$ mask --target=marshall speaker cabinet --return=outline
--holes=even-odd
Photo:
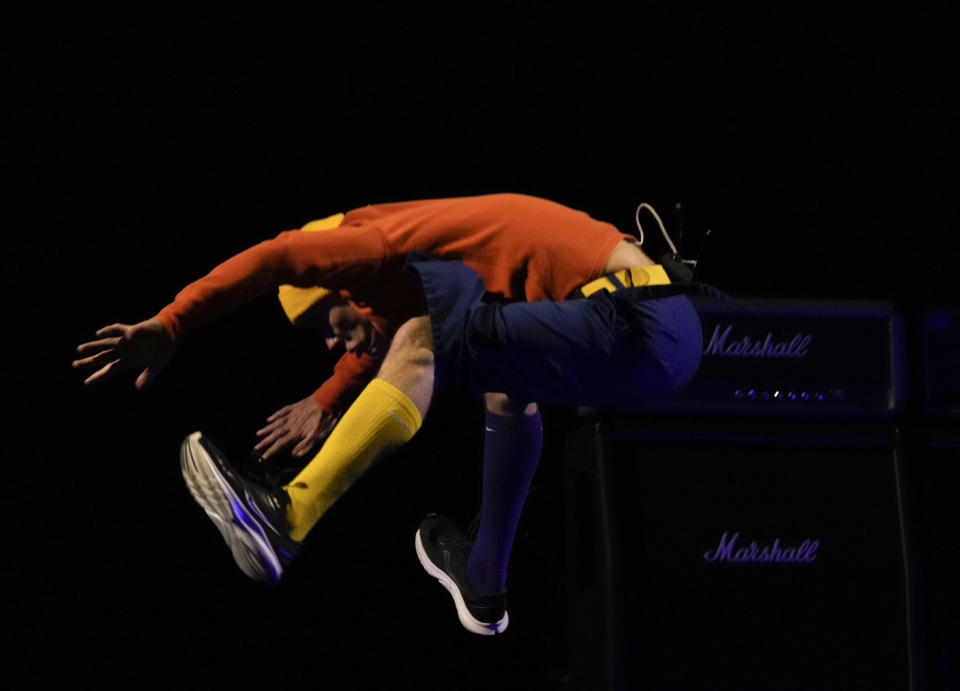
[[[913,390],[917,415],[906,429],[905,474],[907,521],[914,568],[913,588],[917,678],[921,689],[950,690],[960,689],[960,632],[960,596],[960,569],[957,565],[957,555],[960,550],[960,392],[960,309],[928,309],[921,316],[916,328],[915,349],[919,357],[910,359],[916,365]]]
[[[913,684],[909,562],[903,518],[899,434],[895,423],[902,399],[901,330],[896,313],[886,304],[766,301],[730,302],[697,302],[704,326],[704,354],[701,368],[688,389],[666,401],[640,401],[628,411],[581,411],[581,425],[569,433],[565,450],[566,552],[571,684],[572,688],[692,691],[911,689]]]

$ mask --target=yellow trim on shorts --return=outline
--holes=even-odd
[[[626,287],[634,287],[652,285],[669,285],[671,282],[663,266],[658,264],[649,266],[626,269],[601,277],[584,285],[580,290],[583,296],[587,297],[600,290],[605,290],[612,293],[620,288],[608,277],[614,276]]]

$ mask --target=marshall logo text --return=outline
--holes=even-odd
[[[798,333],[788,341],[775,341],[772,332],[759,339],[752,338],[748,335],[741,338],[731,339],[730,335],[733,328],[733,324],[725,326],[717,325],[714,330],[709,343],[704,352],[705,355],[715,355],[727,357],[774,358],[792,358],[799,359],[804,358],[813,339],[813,335]]]
[[[704,560],[713,563],[721,562],[740,563],[810,563],[816,560],[816,553],[821,541],[807,539],[795,547],[781,547],[779,537],[772,544],[762,547],[755,541],[746,546],[737,548],[736,543],[740,536],[740,532],[734,533],[732,537],[728,537],[728,532],[724,532],[716,549],[704,553]]]

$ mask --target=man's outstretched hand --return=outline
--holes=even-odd
[[[254,447],[264,461],[268,461],[275,455],[293,446],[291,456],[301,457],[323,442],[333,429],[339,417],[328,412],[318,405],[311,395],[302,400],[282,408],[268,417],[266,426],[257,432],[257,436],[263,439]]]
[[[136,389],[142,389],[149,385],[170,359],[177,347],[161,323],[154,318],[133,325],[115,324],[101,328],[95,334],[99,339],[79,345],[77,349],[78,359],[72,363],[74,368],[90,373],[83,383],[88,385],[124,371],[142,369],[135,381]]]

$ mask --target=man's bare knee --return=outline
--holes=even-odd
[[[397,388],[413,401],[422,415],[426,415],[431,400],[434,381],[434,366],[433,343],[428,317],[418,317],[405,322],[397,331],[377,376]]]
[[[416,367],[433,366],[433,341],[429,318],[424,316],[414,318],[405,322],[396,332],[384,361],[384,367],[391,366],[412,366]]]
[[[495,414],[506,417],[517,417],[521,415],[528,416],[534,415],[538,409],[537,404],[522,402],[511,399],[508,395],[501,393],[485,393],[484,398],[486,410]]]

